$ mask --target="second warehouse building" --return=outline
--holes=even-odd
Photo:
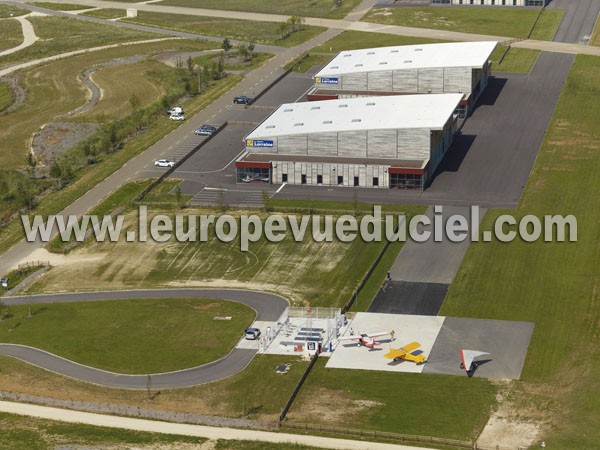
[[[236,162],[237,182],[264,182],[315,185],[372,187],[385,188],[424,189],[452,142],[457,126],[456,109],[464,96],[458,94],[437,94],[366,97],[287,104],[282,105],[245,138],[246,151]]]

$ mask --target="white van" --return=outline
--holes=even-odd
[[[171,109],[166,112],[171,116],[176,115],[184,115],[184,112],[182,107],[175,107]]]

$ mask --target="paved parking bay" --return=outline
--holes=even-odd
[[[422,316],[370,313],[358,313],[347,328],[345,336],[349,336],[350,328],[356,334],[394,331],[394,337],[392,341],[387,335],[377,340],[381,345],[371,349],[358,345],[354,342],[340,341],[326,365],[327,368],[335,368],[373,370],[400,372],[421,373],[425,365],[418,365],[409,361],[394,361],[383,357],[391,348],[399,348],[413,341],[418,341],[421,345],[420,349],[415,350],[415,354],[423,353],[428,356],[434,344],[444,321],[444,317],[432,316]]]
[[[474,373],[475,377],[510,379],[519,379],[521,374],[534,326],[534,323],[480,319],[457,318],[446,318],[436,341],[429,355],[429,359],[424,368],[423,373],[460,375],[465,376],[465,370],[460,368],[460,349],[478,350],[488,352],[490,356],[482,356],[478,359],[480,363]]]
[[[460,368],[460,349],[485,351],[491,355],[478,358],[480,364],[471,376],[500,379],[519,379],[525,359],[534,325],[533,323],[495,320],[412,315],[369,313],[358,313],[347,329],[352,328],[355,334],[394,330],[394,339],[391,343],[387,335],[377,340],[382,344],[374,349],[359,346],[352,342],[340,341],[326,365],[327,368],[336,368],[453,375],[467,376],[465,370]],[[399,348],[413,341],[417,341],[422,345],[415,353],[422,352],[428,360],[425,364],[419,365],[409,361],[395,362],[382,357],[391,348]]]
[[[380,313],[397,314],[436,315],[439,311],[449,287],[449,284],[399,281],[390,281],[385,283],[378,293],[367,311]],[[401,257],[397,261],[401,261]]]

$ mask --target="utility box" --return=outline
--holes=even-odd
[[[126,17],[129,18],[135,18],[138,16],[138,12],[137,9],[132,9],[128,8],[126,11]]]

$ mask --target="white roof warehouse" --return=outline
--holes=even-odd
[[[386,93],[464,93],[464,106],[474,102],[485,87],[491,71],[491,64],[489,59],[497,44],[493,40],[483,42],[465,42],[386,47],[343,51],[314,76],[315,85],[308,99],[317,101],[321,94],[331,98],[330,94],[355,93],[359,95],[375,95]]]
[[[266,178],[265,169],[270,169],[269,180],[276,183],[361,186],[370,187],[389,187],[391,183],[386,174],[408,169],[409,173],[422,176],[418,187],[422,188],[450,145],[456,126],[455,110],[462,98],[462,94],[431,94],[357,98],[297,103],[282,105],[245,138],[247,152],[236,164],[238,171],[238,181],[252,180],[252,169],[261,169],[262,179]]]

